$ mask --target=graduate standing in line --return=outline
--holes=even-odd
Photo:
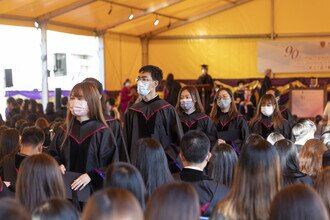
[[[134,144],[141,138],[151,137],[159,141],[164,149],[169,159],[169,163],[173,162],[177,159],[179,152],[179,147],[183,133],[180,120],[173,106],[164,100],[161,99],[156,92],[156,90],[162,81],[163,77],[162,71],[159,67],[148,65],[143,67],[139,70],[139,74],[137,80],[137,90],[142,99],[141,101],[135,104],[128,109],[125,115],[124,130],[124,136],[127,142],[127,146],[132,162],[137,154]]]
[[[197,84],[208,84],[211,88],[211,90],[214,86],[213,78],[208,73],[208,65],[204,64],[202,64],[201,67],[201,74],[198,79],[196,83]],[[211,109],[210,105],[212,101],[211,100],[211,91],[205,91],[205,102],[204,104],[206,113],[208,114],[209,113]]]
[[[191,130],[196,130],[204,132],[209,138],[211,144],[211,148],[213,147],[217,139],[217,131],[214,124],[209,116],[205,114],[204,108],[201,102],[199,94],[197,89],[193,86],[185,86],[179,91],[178,101],[176,106],[176,110],[179,116],[184,134]]]
[[[118,161],[118,152],[116,142],[113,133],[106,123],[103,115],[100,98],[100,94],[94,84],[90,82],[83,82],[75,85],[70,94],[69,109],[65,123],[54,137],[50,149],[50,153],[59,163],[61,172],[64,174],[66,170],[82,174],[72,183],[71,188],[74,190],[83,189],[87,184],[91,183],[94,188],[98,188],[102,186],[104,174],[103,169],[113,162]]]
[[[218,134],[218,143],[227,143],[231,145],[236,151],[240,151],[243,142],[249,135],[249,128],[246,120],[244,116],[237,111],[236,106],[232,92],[226,88],[222,88],[216,93],[214,101],[212,110],[210,114],[211,119],[212,119],[216,126]]]

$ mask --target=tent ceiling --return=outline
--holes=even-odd
[[[35,20],[40,22],[47,21],[51,30],[61,30],[65,28],[79,29],[85,31],[95,32],[97,34],[108,32],[113,32],[136,36],[142,36],[146,34],[156,34],[219,12],[252,0],[2,0],[0,3],[0,23],[7,24],[9,19],[11,24],[24,25],[28,25],[32,26]],[[157,17],[160,21],[158,26],[154,26],[154,22]],[[134,19],[130,21],[128,17],[132,12],[134,15]]]

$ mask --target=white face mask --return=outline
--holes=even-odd
[[[272,115],[274,111],[273,107],[271,106],[262,106],[261,108],[261,112],[263,115],[268,117]]]
[[[141,96],[145,96],[149,94],[150,93],[150,89],[148,89],[149,87],[149,82],[145,82],[139,81],[138,84],[137,90],[139,91],[137,91]]]
[[[194,105],[193,101],[191,100],[193,99],[187,99],[183,100],[180,100],[180,107],[184,110],[186,111],[191,109]]]
[[[219,107],[219,108],[223,110],[223,109],[227,109],[230,105],[231,101],[230,97],[229,99],[225,99],[217,100],[217,104]]]
[[[69,103],[70,110],[73,115],[76,116],[80,117],[84,116],[88,116],[88,114],[89,110],[88,105],[86,100],[70,100]]]

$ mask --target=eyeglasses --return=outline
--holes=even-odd
[[[147,82],[152,81],[154,80],[147,78],[145,78],[141,77],[143,78],[139,77],[137,79],[136,77],[136,82],[142,81],[143,82]]]

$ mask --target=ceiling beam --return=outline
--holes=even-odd
[[[202,19],[213,15],[233,8],[246,3],[253,1],[254,0],[240,0],[232,4],[227,4],[223,6],[218,7],[211,9],[208,11],[195,16],[189,18],[185,21],[177,21],[173,23],[172,23],[170,27],[164,26],[166,27],[162,27],[157,30],[153,31],[149,33],[146,33],[142,35],[140,35],[141,38],[145,37],[149,37],[152,38],[157,35],[159,34],[173,29]]]
[[[53,18],[61,15],[79,8],[92,3],[98,0],[80,0],[80,1],[70,4],[58,9],[52,11],[39,16],[35,19],[38,21],[40,21],[40,22],[49,20]]]
[[[14,15],[0,14],[0,19],[18,20],[21,21],[29,21],[33,22],[36,20],[33,17],[21,16]]]
[[[185,21],[185,19],[182,19],[177,17],[166,15],[159,13],[155,12],[157,11],[174,5],[178,3],[182,2],[182,0],[170,0],[159,4],[154,6],[147,9],[138,8],[133,6],[125,5],[120,3],[114,2],[107,0],[102,0],[102,1],[128,8],[130,8],[137,11],[133,11],[134,17],[134,19],[151,14],[155,14],[160,16],[164,16],[169,18],[173,18],[173,19]],[[115,23],[110,24],[100,28],[98,31],[101,33],[106,31],[107,30],[131,21],[128,18],[128,13],[127,16],[126,16],[117,22]]]
[[[48,21],[47,23],[52,25],[59,26],[63,27],[76,29],[92,32],[96,33],[96,29],[94,28],[92,28],[84,26],[72,24],[60,22],[54,21]]]

